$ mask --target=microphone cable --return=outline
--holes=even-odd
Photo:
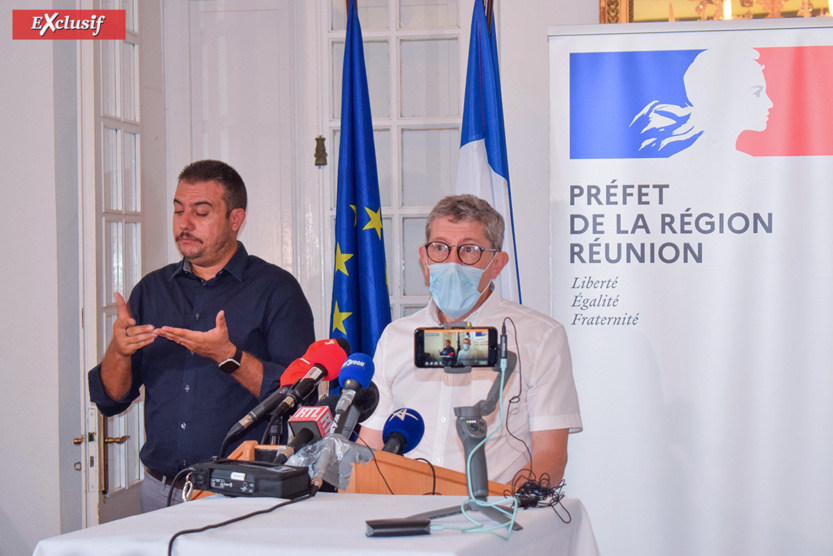
[[[166,507],[170,507],[172,502],[173,494],[177,480],[184,474],[194,471],[194,467],[186,467],[178,472],[174,477],[171,483],[166,502]],[[185,501],[186,489],[183,489],[183,502]],[[187,493],[188,496],[190,496],[190,489]]]
[[[550,478],[548,474],[544,474],[538,479],[531,470],[524,469],[518,472],[513,480],[510,491],[503,493],[507,496],[516,497],[521,508],[525,509],[530,508],[550,507],[563,523],[568,524],[572,521],[571,515],[561,502],[565,495],[562,491],[566,484],[564,480],[554,487],[550,485]],[[566,513],[566,518],[559,513],[558,506]]]
[[[517,329],[515,324],[511,317],[505,317],[502,328],[502,335],[506,334],[506,320],[512,324],[514,341],[517,352],[517,362],[519,382],[518,392],[510,398],[507,404],[507,412],[511,417],[511,405],[520,403],[523,390],[523,381],[521,356]],[[524,440],[513,433],[509,426],[509,421],[507,416],[505,426],[506,430],[510,437],[516,440],[522,444],[527,452],[531,464],[532,461],[532,455],[530,447]]]
[[[269,513],[275,510],[291,504],[311,498],[311,494],[306,494],[296,498],[284,501],[263,510],[259,510],[218,523],[207,525],[203,527],[185,530],[180,531],[173,535],[168,544],[168,556],[172,556],[173,552],[173,545],[176,539],[181,536],[186,534],[197,533],[221,527],[241,521],[253,517]]]

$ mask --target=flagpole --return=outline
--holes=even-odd
[[[493,10],[493,4],[494,0],[487,0],[486,9],[486,13],[487,29],[490,35],[492,30]]]

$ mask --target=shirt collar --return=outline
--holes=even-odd
[[[232,257],[224,267],[215,277],[219,276],[224,273],[230,274],[239,281],[243,280],[246,266],[248,258],[248,254],[242,242],[237,242],[238,248]],[[184,257],[177,266],[171,276],[171,280],[179,274],[184,274],[193,275],[192,264]]]

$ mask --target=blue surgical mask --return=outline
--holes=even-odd
[[[435,303],[444,314],[453,319],[461,318],[473,309],[482,293],[477,290],[483,273],[486,269],[454,263],[436,263],[428,266],[429,270],[429,290]]]
[[[470,345],[465,344],[462,346],[464,351],[465,349],[466,351],[470,349]]]

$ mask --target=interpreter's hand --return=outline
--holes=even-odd
[[[113,333],[111,343],[115,348],[118,354],[125,357],[130,357],[137,351],[153,342],[156,337],[153,325],[137,325],[136,321],[132,316],[128,307],[124,299],[120,293],[116,292],[114,295],[117,311],[117,318],[113,325]]]
[[[157,329],[156,334],[185,347],[193,353],[213,360],[218,363],[234,356],[236,349],[234,345],[229,339],[224,313],[221,309],[217,315],[215,328],[206,332],[194,331],[186,329],[165,326]]]

